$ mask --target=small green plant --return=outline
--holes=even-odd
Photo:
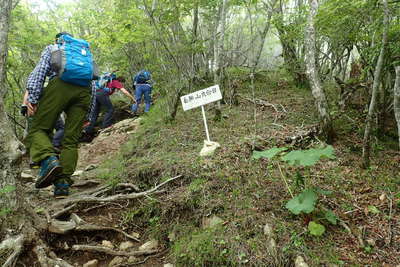
[[[296,187],[304,187],[304,190],[296,196],[294,196],[281,170],[279,163],[278,164],[283,179],[289,192],[292,196],[285,206],[290,212],[296,215],[304,215],[309,222],[308,229],[310,234],[316,236],[321,236],[325,231],[325,225],[318,223],[321,221],[325,221],[331,224],[337,225],[337,217],[332,210],[321,207],[319,210],[315,208],[318,201],[318,195],[329,195],[331,192],[312,187],[307,187],[307,179],[297,169],[294,178]],[[264,158],[271,159],[278,156],[280,160],[292,166],[307,168],[313,166],[323,158],[334,159],[334,151],[332,146],[327,146],[324,148],[314,148],[306,150],[296,150],[285,153],[288,149],[284,147],[280,148],[275,147],[265,151],[253,151],[253,159],[257,159]]]
[[[12,192],[16,190],[15,186],[8,185],[0,189],[0,197]],[[0,217],[3,217],[12,212],[11,208],[3,207],[0,209]]]

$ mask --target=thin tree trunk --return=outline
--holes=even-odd
[[[199,13],[199,4],[200,3],[196,2],[193,12],[193,16],[192,35],[192,46],[195,46],[196,43],[198,38],[198,31]],[[195,73],[198,71],[198,65],[196,61],[197,47],[196,50],[193,49],[191,57],[192,65],[192,72]]]
[[[397,124],[398,131],[399,145],[400,148],[400,66],[396,66],[395,69],[396,72],[396,76],[394,88],[394,111]]]
[[[224,72],[222,68],[222,64],[221,64],[224,48],[225,32],[226,16],[227,10],[228,0],[223,0],[223,1],[220,7],[216,21],[216,31],[214,35],[214,59],[215,69],[213,70],[214,76],[213,76],[215,84],[220,84],[222,76]],[[222,119],[221,105],[221,101],[218,101],[216,105],[215,114],[214,120],[218,121]],[[222,89],[222,94],[224,97],[224,92]]]
[[[387,43],[387,35],[389,24],[389,15],[388,4],[387,0],[383,0],[384,10],[383,26],[384,26],[381,48],[378,60],[375,69],[374,76],[374,80],[372,90],[372,94],[368,112],[366,120],[366,124],[364,133],[362,154],[363,166],[365,168],[369,167],[370,163],[370,139],[372,124],[373,117],[375,113],[375,110],[380,82],[382,68],[383,66],[385,50]]]
[[[254,61],[254,66],[257,67],[259,63],[264,46],[267,34],[268,34],[271,23],[272,13],[273,15],[275,4],[276,6],[277,0],[272,0],[271,6],[269,8],[267,15],[266,23],[260,37],[261,41],[260,45],[256,54]]]
[[[306,44],[305,42],[306,50],[306,66],[308,79],[309,79],[312,91],[319,114],[322,131],[327,143],[332,143],[334,138],[334,132],[331,119],[329,114],[329,110],[327,100],[325,94],[323,90],[316,65],[316,58],[315,35],[314,20],[318,7],[318,0],[309,0],[310,12],[308,19],[308,25],[306,31]]]

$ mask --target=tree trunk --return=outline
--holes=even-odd
[[[272,0],[271,5],[269,8],[267,15],[266,23],[260,37],[261,41],[260,45],[257,52],[254,60],[254,64],[255,68],[258,66],[264,46],[267,34],[268,34],[271,22],[272,15],[274,10],[274,8],[277,2],[277,0]]]
[[[394,88],[394,111],[397,124],[398,131],[399,145],[400,147],[400,66],[395,66],[396,76]]]
[[[214,34],[214,68],[213,72],[214,84],[220,84],[222,75],[224,73],[222,64],[221,63],[224,49],[225,31],[226,17],[228,2],[228,0],[223,0],[218,13],[216,20],[216,31]],[[221,101],[218,101],[216,105],[215,114],[214,120],[218,121],[222,119],[221,105]],[[224,91],[222,89],[222,95],[224,95]]]
[[[329,110],[327,100],[325,94],[323,90],[316,65],[315,31],[314,24],[314,20],[318,7],[318,0],[309,0],[310,12],[308,19],[308,24],[307,26],[305,39],[306,41],[305,45],[306,47],[306,70],[307,74],[311,87],[313,96],[315,100],[316,106],[319,113],[320,121],[322,132],[325,138],[327,143],[332,143],[334,138],[334,132],[331,119],[329,114]]]
[[[374,81],[373,83],[371,99],[367,116],[366,120],[366,124],[364,133],[363,144],[362,156],[363,162],[363,167],[365,168],[369,167],[370,163],[370,143],[371,127],[376,105],[378,92],[379,88],[381,75],[381,71],[383,66],[385,50],[387,43],[387,35],[389,24],[389,13],[387,0],[383,0],[384,10],[384,15],[383,22],[384,28],[382,40],[381,48],[378,60],[376,64],[374,75]]]
[[[9,20],[12,7],[12,0],[0,0],[0,236],[3,236],[5,230],[11,228],[13,236],[9,236],[0,243],[0,266],[14,266],[17,258],[22,249],[25,236],[14,231],[17,225],[20,225],[20,221],[13,222],[13,218],[20,220],[20,216],[10,216],[20,211],[22,197],[16,193],[17,179],[20,174],[20,159],[22,154],[23,146],[15,137],[10,126],[5,110],[3,99],[5,94],[6,66],[8,43]]]
[[[7,44],[8,40],[9,20],[12,7],[12,0],[0,0],[0,171],[0,192],[4,190],[10,192],[4,193],[0,193],[0,211],[13,210],[18,210],[18,199],[15,191],[17,178],[20,173],[19,159],[21,158],[23,147],[21,143],[16,138],[9,123],[3,100],[6,90],[5,88],[7,51],[8,47]]]

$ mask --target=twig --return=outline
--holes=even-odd
[[[110,255],[119,256],[127,256],[127,257],[131,256],[135,256],[150,255],[158,252],[157,250],[153,250],[135,251],[128,252],[124,251],[120,251],[112,250],[112,249],[100,246],[82,245],[73,245],[71,250],[80,251],[98,252]]]
[[[238,96],[254,104],[256,104],[268,107],[272,107],[275,111],[276,112],[278,113],[279,111],[274,104],[270,103],[267,102],[267,101],[260,99],[255,99],[253,100],[245,97],[239,94],[238,95]]]
[[[388,224],[389,224],[388,228],[388,232],[389,236],[388,239],[389,239],[387,244],[385,245],[389,246],[391,245],[393,237],[392,228],[392,215],[393,203],[392,198],[388,196],[389,204],[389,211]]]
[[[281,104],[279,104],[282,109],[286,114],[287,112],[287,111],[283,105]]]
[[[339,225],[341,225],[348,233],[352,235],[352,232],[350,228],[343,220],[339,219]]]
[[[281,176],[287,188],[287,189],[293,199],[294,195],[293,196],[292,192],[287,182],[286,178],[283,173],[282,171],[279,163],[277,163]]]

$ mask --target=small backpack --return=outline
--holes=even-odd
[[[141,71],[137,73],[134,79],[134,83],[141,84],[147,83],[150,79],[151,81],[151,76],[150,72],[145,70],[141,70]]]
[[[68,83],[69,83],[81,86],[89,86],[94,77],[97,76],[96,71],[96,67],[91,54],[88,41],[74,38],[66,34],[60,36],[57,41],[57,44],[51,45],[51,69],[56,72],[60,79]]]
[[[103,75],[99,77],[99,79],[95,82],[96,90],[102,90],[107,93],[110,94],[112,90],[112,89],[107,87],[107,84],[116,78],[116,75],[113,73],[107,73],[109,72],[103,74]]]

